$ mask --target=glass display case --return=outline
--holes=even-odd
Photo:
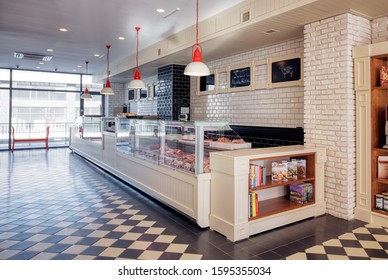
[[[82,139],[97,142],[101,142],[102,140],[102,126],[101,117],[89,117],[84,116],[76,118],[75,127],[76,127],[75,136]]]
[[[251,148],[251,144],[246,142],[234,132],[227,122],[209,122],[201,121],[187,122],[156,120],[133,119],[117,120],[116,118],[117,151],[128,154],[135,157],[141,158],[187,172],[195,174],[208,173],[210,170],[209,153],[213,151],[241,149],[246,148]]]
[[[101,119],[102,131],[107,132],[115,133],[115,117],[102,117]]]
[[[129,119],[125,117],[116,117],[115,122],[116,143],[116,147],[118,152],[128,153],[129,149],[129,125],[130,119]]]

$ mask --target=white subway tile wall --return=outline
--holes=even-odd
[[[115,94],[116,95],[107,96],[105,97],[109,99],[108,104],[108,111],[106,115],[111,116],[112,116],[114,111],[116,107],[122,108],[126,100],[125,99],[125,91],[126,87],[125,84],[121,83],[113,82],[115,83],[111,83],[111,86]]]
[[[304,30],[304,83],[305,87],[304,98],[304,121],[305,143],[317,146],[323,146],[327,148],[327,159],[325,174],[325,195],[327,202],[327,209],[328,213],[341,218],[348,219],[354,219],[355,193],[355,100],[352,49],[353,45],[370,44],[371,32],[369,20],[350,14],[344,14],[305,25]]]
[[[277,127],[287,127],[291,128],[303,126],[303,88],[302,86],[273,89],[263,89],[247,91],[222,93],[200,96],[196,95],[197,87],[197,78],[191,77],[191,116],[192,120],[201,120],[205,119],[214,121],[225,120],[232,124]],[[237,65],[259,60],[297,53],[303,53],[303,37],[293,40],[256,50],[213,61],[206,62],[210,69],[214,69]],[[266,67],[259,66],[253,75],[254,77],[262,76],[257,80],[261,83],[267,83],[267,79]],[[226,72],[219,76],[219,84],[221,88],[225,88],[227,84],[227,79]]]

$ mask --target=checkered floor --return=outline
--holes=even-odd
[[[0,152],[0,260],[50,259],[124,259],[173,260],[189,259],[196,260],[277,260],[286,259],[381,258],[387,258],[388,233],[386,229],[377,228],[357,220],[347,221],[328,215],[302,221],[270,231],[261,233],[239,242],[228,241],[225,237],[208,229],[199,228],[195,222],[132,188],[97,168],[65,147],[56,149],[18,150],[13,153],[6,151]]]
[[[134,206],[139,203],[134,199],[128,196],[126,192],[106,180],[97,172],[92,172],[91,167],[84,164],[71,156],[69,165],[57,165],[58,161],[51,162],[52,158],[41,158],[40,153],[36,151],[29,152],[18,152],[33,158],[37,157],[33,164],[26,166],[21,163],[25,160],[24,156],[19,157],[16,152],[10,163],[10,168],[8,174],[2,172],[1,181],[5,180],[9,184],[1,184],[0,193],[0,259],[154,259],[201,259],[202,255],[190,253],[188,249],[189,245],[176,241],[176,236]]]
[[[364,227],[357,228],[350,233],[346,233],[335,239],[331,239],[319,245],[314,246],[305,250],[305,252],[296,253],[286,258],[289,260],[365,260],[388,259],[388,229],[370,224],[369,224]]]

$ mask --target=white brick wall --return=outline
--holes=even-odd
[[[353,63],[351,52],[353,46],[370,43],[370,22],[363,18],[349,14],[345,14],[308,24],[304,28],[304,77],[305,81],[304,104],[304,117],[305,143],[313,145],[326,147],[328,159],[326,164],[325,191],[328,213],[344,219],[352,219],[354,215],[353,211],[355,204],[355,97],[353,77]]]
[[[377,43],[379,42],[388,41],[388,16],[386,16],[373,20],[371,24],[372,28],[372,43]]]
[[[233,124],[261,126],[282,127],[299,127],[303,126],[303,87],[294,87],[237,92],[232,92],[219,94],[196,96],[197,84],[197,78],[191,78],[191,120],[203,120],[203,119],[215,121],[220,120],[225,120]],[[285,55],[303,52],[303,39],[300,38],[275,45],[210,62],[206,62],[210,69],[213,69],[236,65],[258,60],[277,57]],[[226,84],[226,74],[223,80]],[[263,71],[259,66],[259,71]]]

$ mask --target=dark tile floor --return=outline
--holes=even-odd
[[[0,152],[0,259],[155,259],[168,259],[172,260],[185,259],[219,260],[224,259],[258,259],[277,260],[291,258],[308,259],[309,250],[314,253],[319,246],[328,241],[364,228],[365,223],[357,220],[347,221],[327,215],[302,221],[250,237],[249,239],[233,243],[221,235],[208,229],[201,229],[194,222],[109,175],[66,148],[58,148],[48,150],[20,150],[13,153],[6,151]],[[322,246],[318,250],[322,255]],[[388,241],[384,236],[382,242]]]

